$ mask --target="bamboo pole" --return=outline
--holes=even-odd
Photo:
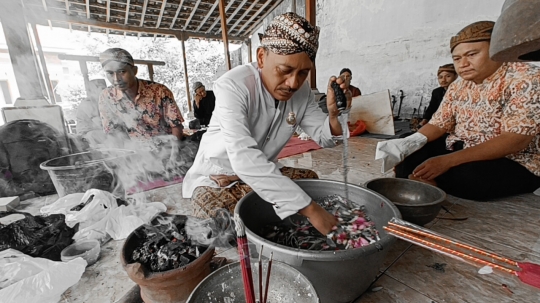
[[[228,39],[228,34],[226,20],[225,4],[225,0],[220,0],[219,7],[221,20],[222,38],[224,46],[225,56],[225,58],[228,70],[232,69],[231,68],[231,63],[229,50]]]

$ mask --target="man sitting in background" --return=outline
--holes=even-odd
[[[166,86],[146,80],[137,79],[136,75],[138,70],[130,53],[123,49],[117,48],[112,48],[101,53],[99,59],[108,79],[113,85],[102,92],[99,101],[99,109],[105,133],[116,138],[130,139],[133,141],[150,142],[152,137],[171,134],[180,140],[183,135],[183,124],[184,120],[171,92]]]
[[[349,87],[350,91],[351,91],[352,97],[360,96],[361,94],[361,92],[359,88],[352,85],[350,83],[352,79],[352,71],[348,68],[343,68],[340,72],[340,77],[343,78]]]
[[[380,142],[377,146],[376,159],[383,159],[383,170],[388,170],[403,160],[395,169],[397,178],[408,178],[438,186],[449,194],[463,198],[481,200],[531,192],[540,187],[540,93],[537,86],[540,81],[540,68],[528,63],[503,63],[492,61],[489,56],[489,48],[494,22],[482,21],[467,26],[451,39],[450,46],[455,67],[460,78],[450,85],[441,105],[431,120],[416,133],[406,138]]]
[[[193,104],[194,114],[196,118],[200,120],[200,125],[209,125],[215,106],[215,96],[213,91],[207,91],[204,85],[200,82],[195,82],[193,86],[193,90],[195,93]]]
[[[105,80],[101,79],[96,79],[90,81],[86,99],[81,102],[77,110],[76,118],[77,122],[77,132],[81,137],[81,139],[89,145],[89,147],[94,148],[105,141],[106,136],[103,130],[102,124],[99,112],[98,103],[99,97],[101,93],[107,86]]]
[[[431,99],[427,109],[423,115],[423,119],[420,124],[424,125],[429,122],[433,115],[439,107],[450,84],[457,79],[457,74],[455,68],[453,64],[445,64],[447,65],[440,66],[437,73],[438,81],[440,86],[432,91]],[[420,107],[418,110],[420,111]]]

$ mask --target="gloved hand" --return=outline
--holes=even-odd
[[[381,172],[384,173],[394,167],[401,162],[408,156],[423,147],[427,142],[427,137],[419,132],[405,138],[391,140],[380,142],[379,141],[377,145],[375,159],[383,159],[383,164]]]

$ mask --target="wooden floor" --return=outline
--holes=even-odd
[[[398,240],[390,250],[378,277],[370,289],[354,302],[479,302],[540,302],[540,290],[524,284],[516,277],[498,273],[484,275],[478,274],[478,268],[462,262]],[[468,201],[449,196],[445,204],[450,213],[442,210],[438,217],[447,218],[468,218],[463,220],[437,219],[426,226],[432,230],[487,249],[519,261],[526,261],[540,264],[540,197],[530,194],[489,202]],[[119,252],[124,241],[111,241],[103,246],[101,258],[95,265],[88,267],[81,281],[64,293],[61,302],[70,303],[86,302],[91,303],[116,302],[130,290],[134,285],[120,265]],[[350,166],[349,182],[362,186],[366,181],[383,176],[380,171],[381,162],[374,160],[375,147],[378,140],[357,137],[350,140],[349,162]],[[342,181],[341,169],[341,146],[331,149],[323,149],[280,160],[283,165],[314,169],[321,178]],[[162,201],[167,204],[171,213],[192,214],[189,202],[181,198],[181,185],[175,185],[137,195],[149,201]],[[42,206],[56,200],[55,196],[22,202],[22,208],[34,213]],[[237,252],[233,249],[219,251],[220,255],[234,260]]]

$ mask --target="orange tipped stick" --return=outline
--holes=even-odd
[[[508,264],[512,266],[518,267],[518,262],[507,258],[481,249],[476,247],[455,241],[454,240],[437,235],[412,228],[391,222],[389,222],[389,225],[414,233],[427,237],[438,240],[458,246],[472,251],[479,254],[502,262]]]
[[[512,274],[517,275],[517,271],[513,269],[510,269],[494,263],[475,257],[466,254],[431,242],[425,240],[402,231],[395,229],[391,227],[384,226],[383,228],[390,233],[397,237],[402,239],[425,247],[439,252],[443,252],[451,255],[465,259],[477,264],[486,265],[499,270]]]

